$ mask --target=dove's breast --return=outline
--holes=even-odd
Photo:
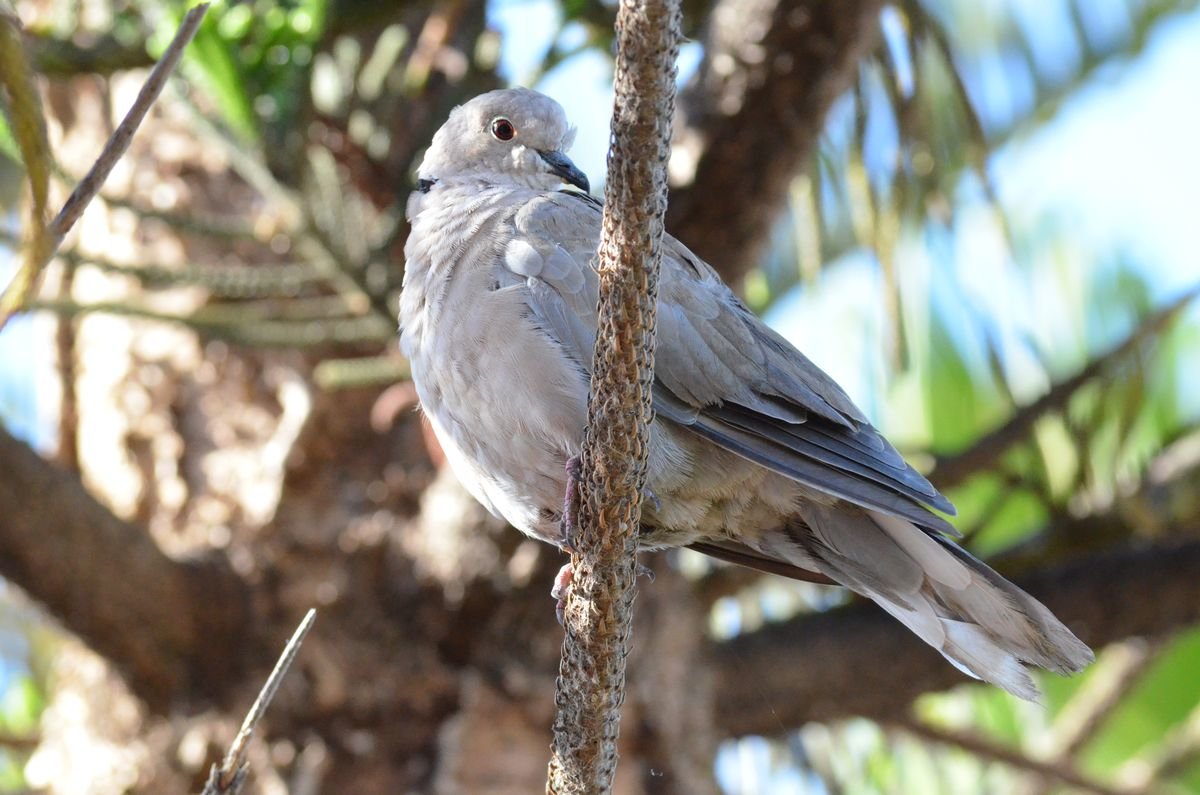
[[[412,378],[424,410],[457,476],[477,500],[522,531],[557,543],[557,523],[565,489],[565,462],[577,452],[586,418],[586,376],[529,317],[526,285],[503,267],[499,233],[512,208],[504,202],[482,202],[467,213],[428,209],[416,216],[408,243],[405,282],[401,300],[401,347],[410,361]]]

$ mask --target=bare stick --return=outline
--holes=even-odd
[[[174,38],[146,80],[133,104],[118,127],[107,142],[93,166],[77,185],[49,227],[57,246],[101,188],[114,166],[125,153],[144,118],[163,90],[169,76],[181,59],[183,51],[194,36],[209,7],[209,3],[203,3],[191,9],[185,16]]]
[[[208,3],[203,3],[193,8],[186,14],[176,35],[142,87],[133,105],[107,142],[90,170],[76,186],[59,212],[40,235],[36,227],[30,257],[14,281],[0,298],[0,329],[12,314],[24,308],[29,294],[35,289],[39,276],[87,205],[94,199],[113,168],[127,150],[134,135],[165,85],[170,74],[178,63],[186,46],[194,36],[208,8]]]
[[[276,693],[283,679],[299,652],[302,643],[315,621],[315,610],[310,609],[285,647],[276,665],[249,711],[238,733],[219,767],[215,765],[211,768],[209,776],[201,795],[237,795],[245,781],[248,771],[245,757],[249,742],[253,735],[256,727]]]
[[[565,636],[555,698],[557,707],[546,791],[555,795],[603,795],[610,792],[617,763],[617,741],[633,602],[637,538],[649,445],[657,288],[666,205],[666,171],[673,111],[680,22],[679,0],[621,0],[618,10],[614,116],[598,262],[600,294],[587,423],[581,453],[578,526],[575,530],[574,576],[564,611]]]

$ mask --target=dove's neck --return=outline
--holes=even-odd
[[[453,175],[446,177],[421,175],[415,190],[410,194],[406,209],[406,215],[411,224],[416,225],[420,217],[432,213],[436,215],[443,213],[474,212],[484,206],[507,201],[522,201],[548,189],[542,185],[526,184],[509,174],[498,174],[477,172],[467,175]]]

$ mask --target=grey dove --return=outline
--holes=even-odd
[[[639,545],[645,549],[690,546],[714,557],[801,579],[837,582],[871,599],[965,672],[1030,700],[1039,692],[1026,667],[1033,664],[1065,675],[1093,661],[1092,651],[1040,603],[951,541],[957,531],[932,509],[952,514],[954,507],[885,440],[833,380],[752,314],[706,263],[669,235],[663,241],[650,455]],[[561,546],[568,461],[580,450],[596,321],[598,278],[592,264],[601,229],[601,204],[587,195],[589,181],[565,154],[575,134],[557,102],[530,89],[489,91],[452,111],[424,156],[406,211],[411,225],[400,309],[401,343],[423,409],[457,476],[479,502],[528,535]]]

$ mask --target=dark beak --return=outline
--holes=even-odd
[[[587,176],[563,153],[556,151],[549,151],[537,150],[542,159],[549,165],[551,173],[561,178],[567,183],[580,189],[585,193],[590,193],[590,186]]]

